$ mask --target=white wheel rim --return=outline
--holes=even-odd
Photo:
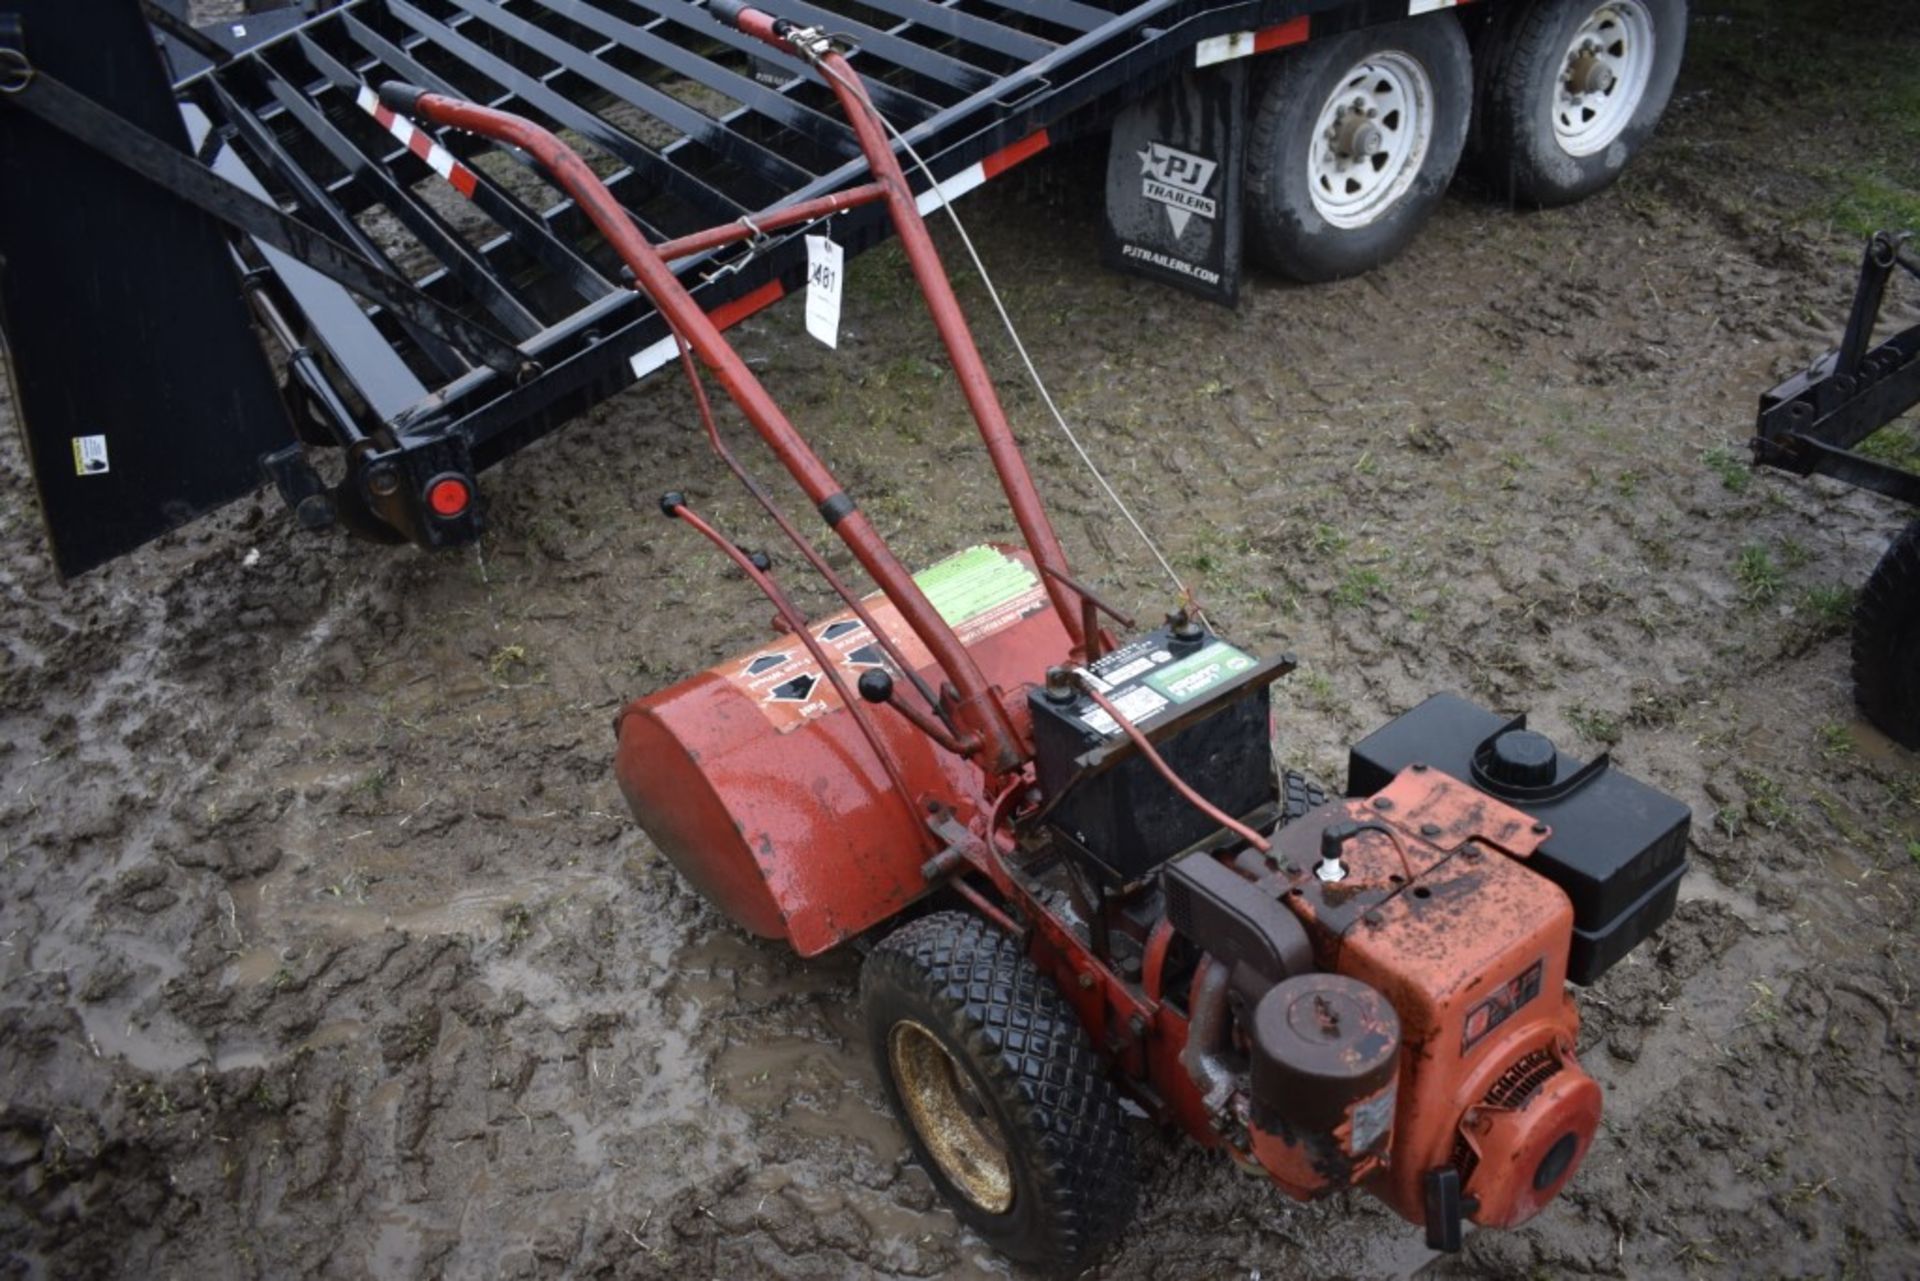
[[[1365,226],[1377,220],[1407,192],[1420,172],[1430,146],[1434,116],[1432,82],[1421,64],[1405,53],[1377,52],[1350,69],[1324,104],[1311,139],[1308,160],[1308,189],[1315,211],[1330,225],[1345,230]]]
[[[1608,147],[1626,129],[1639,107],[1650,79],[1655,54],[1652,18],[1641,0],[1613,0],[1594,9],[1576,31],[1567,48],[1556,80],[1553,107],[1553,129],[1558,146],[1570,156],[1587,156]]]

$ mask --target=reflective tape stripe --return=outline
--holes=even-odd
[[[746,295],[720,306],[710,313],[710,318],[717,328],[727,329],[784,297],[785,289],[779,280],[773,280]],[[669,335],[641,349],[630,360],[630,367],[636,379],[642,378],[678,359],[676,338]]]
[[[676,358],[676,339],[670,335],[642,349],[630,359],[630,366],[636,379],[643,378]]]
[[[1195,49],[1195,66],[1202,67],[1246,57],[1305,42],[1309,38],[1310,20],[1307,15],[1301,15],[1284,23],[1258,31],[1239,32],[1199,41]]]
[[[945,203],[950,202],[981,185],[987,180],[983,164],[976,162],[919,194],[916,200],[916,206],[920,214],[925,216]]]
[[[951,202],[1043,150],[1049,145],[1050,140],[1044,128],[991,154],[981,161],[968,166],[916,197],[916,207],[923,216],[940,207],[943,202]]]
[[[472,197],[477,184],[477,177],[446,149],[433,140],[432,136],[417,128],[406,118],[398,115],[385,106],[370,87],[362,85],[356,94],[356,103],[432,169],[464,196]]]

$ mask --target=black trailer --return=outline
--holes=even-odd
[[[1920,403],[1920,324],[1873,341],[1889,286],[1897,270],[1920,280],[1920,262],[1906,248],[1913,234],[1882,231],[1870,238],[1864,254],[1850,313],[1839,345],[1762,396],[1752,451],[1755,463],[1803,476],[1823,475],[1885,495],[1911,508],[1920,506],[1920,474],[1860,448]],[[1868,720],[1901,744],[1920,750],[1920,519],[1913,519],[1891,542],[1855,601],[1852,655],[1856,702]]]
[[[809,231],[858,253],[885,234],[875,205],[767,231],[769,214],[862,184],[866,167],[811,68],[741,37],[691,0],[313,0],[197,28],[187,23],[187,0],[0,0],[0,329],[57,568],[76,575],[271,481],[302,524],[434,547],[471,542],[484,525],[477,473],[665,364],[674,352],[663,325],[571,202],[521,155],[464,134],[430,135],[379,107],[377,85],[396,79],[530,116],[581,147],[646,236],[660,243],[721,222],[743,228],[733,243],[680,245],[674,268],[716,320],[730,325],[802,287]],[[1678,0],[1140,0],[779,0],[779,15],[835,33],[931,176],[920,199],[930,209],[1074,137],[1109,133],[1107,256],[1115,265],[1231,302],[1245,246],[1266,264],[1304,281],[1363,271],[1409,242],[1469,152],[1500,196],[1541,205],[1579,198],[1610,181],[1665,108],[1684,41],[1685,0]]]

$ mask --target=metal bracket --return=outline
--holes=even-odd
[[[1900,250],[1910,235],[1882,231],[1868,242],[1842,342],[1810,367],[1763,394],[1751,449],[1755,463],[1802,475],[1822,474],[1920,507],[1920,475],[1855,451],[1854,446],[1920,403],[1920,324],[1870,346],[1890,275],[1896,267],[1920,275],[1920,271]]]
[[[35,70],[26,52],[23,26],[19,14],[5,13],[0,15],[0,94],[11,95],[23,91],[33,81]]]

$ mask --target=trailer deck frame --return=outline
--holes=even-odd
[[[195,34],[155,14],[195,158],[229,184],[356,253],[387,282],[426,296],[407,307],[370,302],[320,256],[286,252],[220,215],[255,314],[283,350],[285,400],[298,436],[260,460],[301,521],[434,547],[477,538],[484,508],[437,515],[424,501],[427,484],[450,474],[467,480],[675,358],[667,327],[569,198],[508,147],[452,130],[426,131],[379,108],[372,87],[391,79],[527,116],[579,145],[644,236],[657,243],[730,221],[755,230],[736,242],[688,251],[672,268],[723,330],[803,285],[806,234],[825,222],[848,254],[871,248],[889,233],[879,206],[849,208],[762,234],[766,214],[847,192],[871,180],[867,165],[814,70],[725,26],[692,0],[350,0],[300,18],[280,10],[251,44],[246,22]],[[782,12],[840,36],[877,101],[936,175],[937,189],[911,173],[923,212],[991,180],[1052,145],[1101,128],[1113,113],[1186,72],[1318,36],[1453,5],[1447,0],[794,0]],[[48,517],[61,570],[77,574],[199,513],[187,502],[120,545],[63,555],[61,520]],[[458,343],[419,316],[442,309],[497,343]],[[342,446],[346,476],[324,479],[308,446]],[[232,446],[204,436],[179,442],[189,452]],[[497,357],[506,343],[526,358],[517,370]]]

